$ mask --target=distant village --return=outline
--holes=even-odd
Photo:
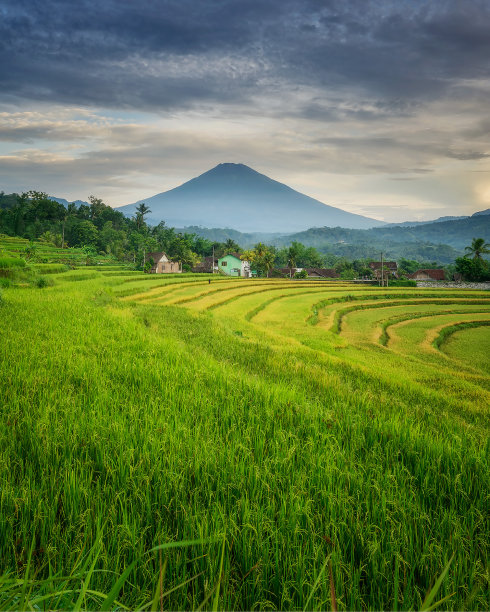
[[[221,257],[205,256],[200,263],[192,268],[192,272],[197,273],[219,274],[234,277],[254,278],[259,275],[252,262],[245,259],[238,253],[227,253]],[[302,268],[293,266],[285,268],[273,268],[267,276],[273,278],[283,277],[288,278],[312,278],[332,280],[340,279],[340,275],[334,268]],[[356,280],[369,281],[375,281],[381,284],[388,284],[390,280],[394,280],[399,278],[397,261],[372,261],[367,265],[371,273]],[[171,261],[164,252],[147,253],[147,260],[151,264],[145,269],[149,273],[155,274],[182,273],[182,263],[177,261]],[[418,281],[446,281],[444,269],[420,269],[404,277],[408,279]]]

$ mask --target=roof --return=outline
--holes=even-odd
[[[445,274],[443,269],[420,269],[418,270],[412,274],[408,275],[408,278],[415,278],[418,274],[422,273],[425,274],[434,280],[445,280]]]
[[[151,252],[146,254],[146,258],[148,261],[151,257],[155,263],[159,262],[164,256],[167,260],[168,258],[165,252]]]
[[[326,278],[339,278],[340,275],[337,273],[335,269],[310,268],[305,268],[309,276],[313,274]]]
[[[383,266],[384,269],[397,269],[397,263],[394,261],[373,262],[375,261],[369,263],[369,267],[374,270],[379,269]]]
[[[241,260],[240,255],[239,253],[226,253],[220,258],[218,259],[222,259],[229,256],[234,257],[237,259]]]

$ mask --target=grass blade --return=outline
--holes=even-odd
[[[111,589],[111,590],[104,601],[100,609],[103,612],[107,612],[111,607],[115,601],[128,577],[131,572],[137,563],[138,559],[136,559],[127,567],[118,579]]]
[[[337,605],[335,590],[335,586],[333,576],[331,561],[329,561],[329,577],[330,585],[331,603],[332,611],[335,612],[338,610]]]
[[[420,609],[421,612],[427,612],[440,603],[446,599],[441,600],[432,606],[432,602],[433,602],[442,583],[445,577],[449,570],[451,564],[454,558],[455,554],[453,554],[443,571],[439,577],[436,581],[433,587],[427,595]]]
[[[305,604],[303,611],[306,611],[316,589],[326,568],[329,561],[329,558],[327,558],[324,563],[315,581]]]
[[[213,609],[212,607],[213,612],[217,612],[218,608],[220,588],[220,584],[223,576],[223,566],[225,547],[226,540],[226,536],[224,536],[223,539],[220,564],[219,573],[216,591],[215,596],[213,602]]]

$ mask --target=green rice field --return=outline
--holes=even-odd
[[[196,274],[146,275],[115,266],[50,271],[48,287],[11,285],[0,290],[0,609],[348,610],[489,609],[489,520],[490,292],[464,289],[386,288],[331,281],[277,279],[233,279]]]

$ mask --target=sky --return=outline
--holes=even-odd
[[[223,162],[242,163],[323,202],[348,211],[391,222],[432,219],[447,215],[467,215],[490,207],[490,0],[115,0],[0,0],[0,189],[7,193],[36,189],[67,200],[86,199],[90,193],[117,207],[171,189]]]

